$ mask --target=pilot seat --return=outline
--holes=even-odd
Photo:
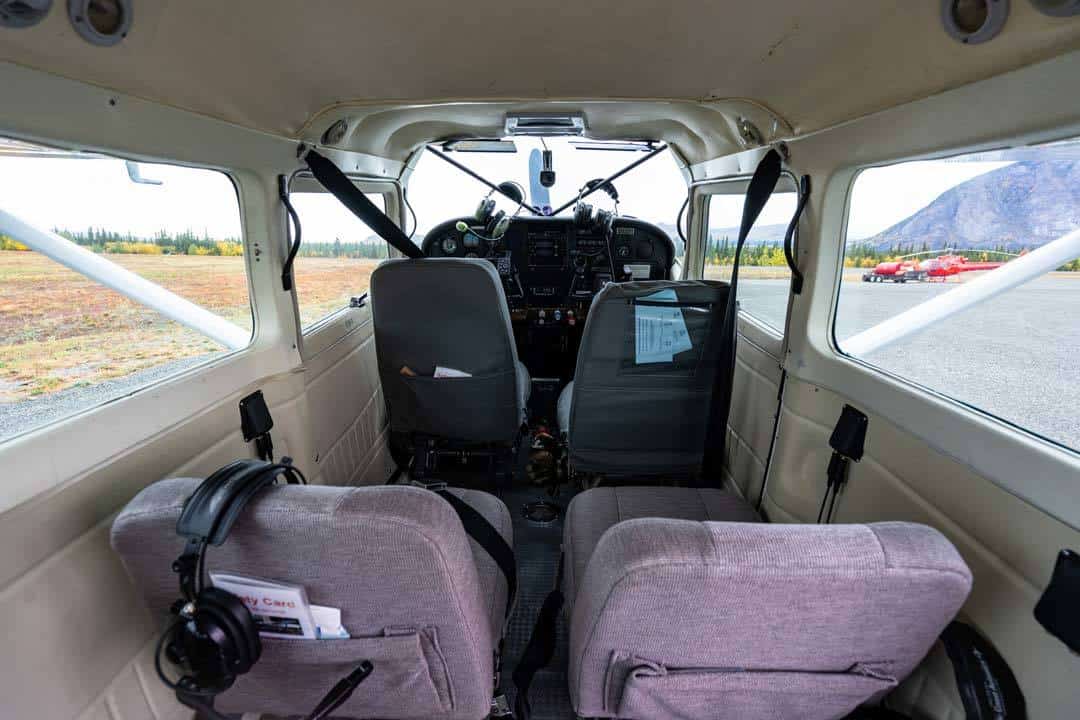
[[[509,478],[524,429],[531,382],[528,372],[517,356],[508,307],[497,272],[487,260],[458,258],[393,259],[380,265],[371,276],[371,295],[379,373],[388,408],[395,457],[402,467],[401,456],[411,452],[409,470],[412,480],[432,479],[437,472],[440,457],[460,459],[486,458],[493,475]]]

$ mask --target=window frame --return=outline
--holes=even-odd
[[[370,300],[361,307],[353,307],[347,304],[330,312],[306,326],[302,325],[300,318],[301,290],[298,282],[294,282],[292,291],[298,346],[304,359],[310,358],[336,343],[359,327],[371,322]],[[349,178],[364,194],[377,194],[383,196],[385,212],[391,218],[397,217],[398,227],[405,227],[407,219],[405,205],[402,199],[402,186],[399,180],[360,174],[349,174]],[[317,183],[309,170],[299,168],[290,175],[287,184],[287,192],[321,192],[333,196]],[[399,257],[399,253],[387,245],[387,259]],[[297,181],[311,184],[302,190],[294,189]],[[290,250],[287,246],[282,252],[284,258]],[[287,220],[283,212],[283,221]],[[290,237],[283,233],[283,238]]]
[[[1016,148],[1017,144],[1005,143],[981,150],[963,149],[951,149],[943,153],[903,158],[857,166],[853,168],[844,196],[842,224],[839,239],[839,249],[827,327],[827,338],[829,347],[839,358],[864,368],[873,374],[882,376],[915,392],[944,403],[962,412],[970,413],[995,424],[1004,430],[1053,447],[1070,455],[1080,458],[1080,447],[1074,448],[1021,425],[1014,421],[925,385],[917,380],[900,375],[893,371],[846,352],[841,347],[835,331],[840,310],[841,292],[854,190],[859,177],[866,171],[920,162],[951,159],[979,152],[1005,151]]]
[[[259,318],[256,305],[256,289],[253,276],[251,255],[248,251],[248,228],[240,181],[235,173],[227,168],[163,158],[135,157],[108,149],[90,149],[58,142],[24,138],[9,132],[1,132],[0,138],[33,145],[62,153],[98,155],[107,160],[135,163],[141,165],[160,165],[215,173],[226,179],[232,189],[236,205],[240,241],[243,247],[243,262],[251,329],[246,345],[232,350],[228,348],[201,361],[148,381],[124,388],[117,393],[97,400],[94,404],[79,407],[43,423],[30,425],[6,437],[0,437],[0,452],[27,438],[38,437],[115,405],[119,402],[136,396],[147,397],[146,393],[156,388],[162,388],[190,378],[203,371],[229,364],[243,355],[250,354],[257,348],[260,338]],[[58,261],[51,260],[58,265],[96,283],[93,279],[81,272]],[[133,299],[137,304],[152,311],[158,312],[150,306]],[[206,310],[211,311],[189,298],[184,298]],[[179,321],[169,320],[181,325]]]
[[[683,276],[687,279],[703,279],[706,266],[705,260],[711,199],[715,195],[744,195],[753,174],[752,169],[746,172],[696,181],[690,185],[691,200],[690,207],[694,211],[690,221],[693,258],[691,263],[691,246],[687,246]],[[751,312],[740,307],[739,312],[740,325],[750,324],[754,329],[754,334],[760,341],[767,337],[771,341],[765,349],[776,357],[781,357],[788,335],[793,299],[791,288],[791,276],[789,278],[786,309],[783,327],[778,328]],[[798,179],[790,170],[784,169],[773,193],[799,193]],[[797,258],[799,233],[797,226],[792,240],[793,252]],[[725,192],[717,192],[720,187]]]

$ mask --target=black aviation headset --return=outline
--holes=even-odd
[[[260,658],[262,649],[258,628],[252,614],[237,596],[223,589],[205,585],[205,556],[208,545],[222,546],[243,509],[253,497],[283,476],[289,484],[307,484],[304,475],[286,458],[277,463],[251,459],[237,460],[222,467],[207,478],[185,502],[176,526],[177,534],[188,539],[184,551],[171,567],[179,576],[181,596],[170,609],[177,618],[159,639],[155,653],[155,669],[162,682],[172,689],[181,703],[215,719],[224,717],[212,708],[214,697],[230,688],[239,676],[249,671]],[[322,718],[345,702],[355,688],[374,668],[365,660],[355,671],[336,685],[308,718]],[[170,680],[163,671],[161,659],[163,653],[172,663],[190,669],[176,681]]]

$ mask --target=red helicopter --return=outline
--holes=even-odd
[[[878,263],[873,270],[863,274],[862,278],[863,282],[884,282],[905,283],[909,281],[944,281],[949,277],[966,272],[994,270],[1009,261],[972,261],[948,248],[939,251],[926,251],[900,256],[895,260]],[[998,251],[988,251],[978,250],[973,252],[994,254],[1018,257],[1017,254]],[[915,258],[924,255],[936,255],[921,261]]]

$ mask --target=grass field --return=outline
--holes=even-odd
[[[215,342],[70,270],[37,253],[0,251],[0,402],[19,402],[71,387],[92,385],[174,360],[223,351]],[[111,255],[108,259],[250,330],[252,323],[244,263],[241,257],[134,255]],[[301,303],[301,320],[306,325],[347,304],[349,296],[364,291],[377,261],[322,258],[299,258],[296,265],[296,280]]]
[[[785,266],[750,266],[740,265],[740,278],[757,280],[762,279],[785,279],[790,277],[790,270]],[[711,280],[717,280],[730,281],[731,273],[731,265],[724,265],[706,264],[704,268],[704,278]]]

